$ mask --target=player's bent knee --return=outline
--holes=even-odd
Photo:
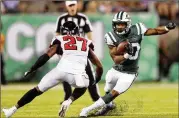
[[[118,92],[120,94],[121,94],[125,92],[129,89],[129,87],[123,88],[114,87],[114,90]]]

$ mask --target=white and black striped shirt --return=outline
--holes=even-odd
[[[85,36],[85,33],[92,32],[92,27],[90,22],[87,16],[81,13],[77,13],[76,15],[72,16],[71,16],[67,13],[66,13],[62,14],[62,15],[58,17],[56,24],[56,31],[57,33],[61,33],[60,31],[60,27],[67,21],[72,21],[76,23],[79,27],[80,28],[80,32],[81,36]]]

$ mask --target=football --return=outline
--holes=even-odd
[[[117,47],[117,54],[123,55],[126,51],[126,47],[130,44],[129,43],[128,41],[124,41],[120,43]]]

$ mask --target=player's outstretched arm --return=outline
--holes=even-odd
[[[101,79],[101,77],[103,73],[103,67],[100,61],[94,53],[92,49],[90,47],[89,52],[89,53],[88,57],[92,63],[96,66],[96,77],[95,75],[96,79],[96,83],[98,83]]]
[[[58,44],[54,44],[56,45],[53,45],[49,48],[47,52],[38,58],[38,59],[35,63],[30,69],[29,71],[25,73],[25,77],[31,73],[35,71],[42,66],[55,54],[57,50]]]
[[[156,35],[160,35],[168,33],[168,32],[176,27],[176,24],[171,22],[169,23],[165,26],[159,26],[155,28],[151,28],[147,29],[147,30],[144,34],[144,36]]]

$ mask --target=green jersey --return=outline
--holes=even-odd
[[[143,38],[143,34],[146,32],[147,28],[141,23],[137,23],[137,24],[131,26],[129,32],[127,34],[121,35],[118,34],[113,31],[109,32],[105,34],[105,41],[107,45],[117,46],[116,47],[122,42],[125,41],[129,41],[131,43],[134,50],[134,54],[128,59],[126,60],[121,64],[114,64],[113,67],[115,70],[128,73],[137,73],[138,67],[138,62],[140,54],[141,44],[141,42]]]

